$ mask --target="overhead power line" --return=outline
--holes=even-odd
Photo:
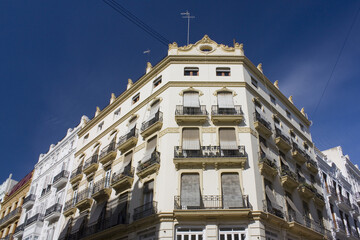
[[[108,5],[127,19],[133,23],[151,36],[157,40],[161,43],[167,47],[170,42],[170,40],[169,40],[141,20],[125,8],[114,0],[104,0],[102,1]]]
[[[360,11],[360,7],[359,7],[356,13],[349,29],[347,33],[341,48],[336,60],[336,61],[333,67],[330,75],[328,80],[327,81],[323,91],[319,100],[317,104],[313,114],[313,118],[315,118],[315,115],[321,102],[324,95],[326,91],[332,77],[336,67],[338,63],[344,49],[345,45],[354,26],[358,15]]]

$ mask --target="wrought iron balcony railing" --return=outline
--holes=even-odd
[[[303,156],[305,157],[307,154],[303,151],[305,150],[300,149],[298,145],[297,144],[293,142],[292,144],[293,150],[297,151],[298,152]]]
[[[133,128],[126,134],[120,137],[117,145],[118,146],[122,145],[124,143],[133,137],[137,138],[138,136],[138,128],[137,130],[135,126],[134,128]]]
[[[109,188],[110,186],[110,176],[109,178],[105,178],[105,177],[101,179],[94,184],[94,186],[92,190],[92,194],[94,194],[106,188]]]
[[[75,204],[77,200],[75,199],[71,199],[67,201],[66,200],[64,207],[64,212],[70,209],[70,208],[74,207]]]
[[[115,142],[111,142],[111,143],[103,148],[100,152],[99,159],[103,158],[104,157],[110,153],[116,150],[116,144]]]
[[[86,160],[84,164],[83,169],[85,169],[89,167],[91,165],[98,162],[98,154],[95,154],[93,155]]]
[[[38,222],[43,222],[44,218],[44,215],[39,213],[31,217],[27,220],[26,225],[27,226],[35,222],[40,221]]]
[[[133,218],[134,221],[154,214],[157,212],[157,202],[153,201],[151,202],[149,202],[141,206],[134,209],[134,213]]]
[[[142,162],[138,165],[137,170],[138,172],[142,171],[147,168],[148,168],[153,165],[155,164],[159,164],[160,162],[160,153],[156,151],[155,151],[150,155],[149,159],[146,160]]]
[[[16,214],[21,213],[22,208],[20,207],[18,207],[12,211],[5,216],[0,220],[0,225],[8,221],[13,218]]]
[[[307,162],[315,167],[317,167],[317,165],[316,161],[312,160],[313,159],[308,159]],[[308,156],[310,156],[306,154],[305,155],[306,158],[306,155]]]
[[[199,115],[204,116],[208,114],[205,105],[201,105],[200,107],[186,107],[182,105],[177,105],[176,108],[175,112],[175,116],[190,115]]]
[[[288,166],[284,165],[280,168],[282,168],[281,171],[281,176],[288,176],[294,179],[295,180],[297,180],[297,177],[295,173],[290,170]]]
[[[70,179],[71,178],[72,179],[81,174],[82,174],[82,166],[81,165],[79,166],[74,170],[72,171]]]
[[[263,208],[264,212],[267,212],[276,216],[280,218],[284,218],[284,216],[283,207],[279,205],[276,207],[275,207],[270,204],[268,204],[267,200],[263,200]]]
[[[337,220],[337,227],[336,231],[342,230],[342,231],[346,232],[346,230],[344,222],[340,220]]]
[[[153,125],[158,122],[162,122],[163,120],[163,113],[160,111],[158,111],[154,116],[154,117],[147,121],[142,123],[141,130],[142,133],[144,131]]]
[[[339,197],[338,198],[339,202],[345,203],[347,206],[351,207],[351,204],[349,198],[346,197],[341,194],[337,196]]]
[[[291,145],[291,142],[289,138],[283,134],[282,135],[282,131],[280,129],[276,128],[275,129],[275,136],[276,138],[279,137],[283,140],[288,144]]]
[[[321,222],[315,221],[306,216],[306,214],[296,214],[296,212],[292,210],[289,210],[288,215],[288,221],[291,222],[297,222],[297,223],[307,227],[319,233],[324,234],[327,230],[323,224]]]
[[[238,149],[223,149],[222,150],[220,146],[201,146],[199,150],[187,150],[183,149],[179,146],[175,146],[174,149],[174,158],[218,158],[225,157],[223,158],[236,157],[246,157],[245,148],[245,146],[238,146]]]
[[[258,121],[259,122],[263,125],[269,130],[271,131],[272,130],[271,125],[271,123],[264,119],[261,115],[261,114],[256,111],[254,113],[254,122]]]
[[[273,168],[277,169],[277,167],[276,163],[268,158],[267,158],[266,154],[259,153],[259,161],[260,163],[264,163],[269,166]]]
[[[62,207],[62,205],[58,203],[56,203],[50,207],[46,209],[45,213],[45,217],[46,217],[51,214],[56,212],[61,213]]]
[[[92,193],[92,189],[88,188],[85,189],[79,192],[75,201],[75,204],[85,199],[90,198]]]
[[[122,171],[118,173],[114,173],[112,177],[112,184],[118,182],[126,177],[129,177],[133,178],[134,176],[134,167],[124,167],[126,168]]]
[[[55,176],[53,180],[53,184],[57,182],[59,179],[64,178],[68,178],[69,176],[69,172],[65,170],[62,170],[60,173]]]
[[[241,110],[241,105],[235,105],[234,108],[219,108],[218,105],[213,105],[212,108],[211,114],[215,116],[232,115],[243,115],[242,108]]]
[[[50,192],[51,190],[51,186],[53,185],[49,184],[46,188],[42,189],[41,196],[42,197],[46,194]]]
[[[19,225],[18,225],[15,230],[14,233],[15,234],[21,231],[24,231],[25,224],[23,223]]]
[[[177,210],[200,209],[198,210],[205,209],[212,209],[216,210],[223,209],[245,209],[250,208],[248,196],[244,195],[237,199],[227,198],[223,196],[219,195],[204,195],[196,197],[191,198],[187,197],[185,198],[181,196],[174,196],[174,209]]]

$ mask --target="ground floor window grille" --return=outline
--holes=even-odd
[[[204,229],[202,228],[178,228],[176,232],[176,240],[203,240]]]
[[[245,228],[220,228],[219,233],[219,239],[222,240],[246,240],[246,235]]]

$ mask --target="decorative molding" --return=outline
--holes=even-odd
[[[136,147],[135,146],[134,153],[135,153],[139,151],[144,148],[145,148],[145,142],[143,142],[143,143],[139,145]]]
[[[176,127],[170,127],[172,128],[167,128],[163,130],[159,133],[159,138],[167,134],[168,133],[180,133],[180,128]]]
[[[202,128],[202,133],[216,133],[217,132],[216,129],[217,131],[216,127],[206,127]]]

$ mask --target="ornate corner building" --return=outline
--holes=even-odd
[[[188,240],[216,239],[225,240],[250,239],[323,239],[330,235],[321,183],[319,178],[315,152],[309,128],[310,123],[303,109],[299,110],[295,107],[292,97],[286,98],[281,92],[277,81],[273,84],[263,73],[261,63],[257,67],[245,57],[242,44],[235,43],[233,47],[218,44],[205,35],[198,43],[180,47],[175,43],[169,45],[168,55],[153,67],[148,63],[145,74],[134,83],[129,79],[127,90],[117,97],[112,93],[109,105],[102,110],[97,108],[94,118],[85,123],[79,132],[75,156],[69,179],[70,185],[62,212],[65,218],[58,239],[165,239]]]
[[[13,235],[18,224],[21,213],[24,200],[26,195],[29,190],[32,178],[33,170],[15,185],[13,187],[5,196],[4,200],[1,204],[0,223],[0,239],[9,240],[13,240]]]

